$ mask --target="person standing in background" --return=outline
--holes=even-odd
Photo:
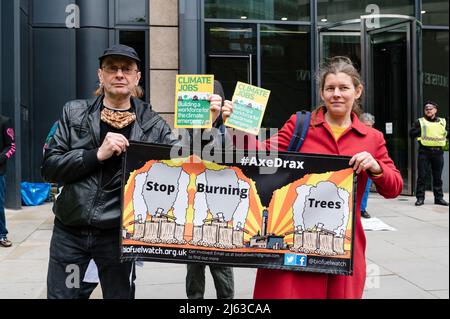
[[[8,231],[6,227],[6,219],[4,207],[6,188],[6,183],[5,178],[7,161],[12,157],[15,152],[14,131],[10,122],[9,118],[6,117],[0,114],[0,247],[11,247],[12,243],[7,237]]]
[[[218,299],[234,299],[234,280],[233,269],[232,267],[228,267],[216,265],[208,265],[213,278],[217,296]],[[190,263],[192,264],[187,264],[186,285],[186,294],[189,299],[203,299],[205,291],[205,273],[206,265],[204,264]],[[219,81],[215,80],[214,83],[214,94],[219,95],[224,102],[225,97],[222,85]],[[217,121],[221,121],[222,117],[219,117]],[[223,122],[217,124],[221,124],[223,129]],[[224,147],[223,143],[222,147]]]
[[[447,142],[449,128],[447,120],[437,116],[438,103],[431,101],[424,102],[424,116],[415,121],[409,133],[411,138],[417,138],[419,144],[418,163],[418,175],[416,187],[416,196],[417,200],[415,206],[424,206],[427,169],[430,164],[431,166],[433,182],[434,203],[438,205],[448,206],[448,202],[443,199],[443,184],[441,176],[444,164],[443,149]]]
[[[370,214],[368,213],[366,209],[367,207],[367,203],[370,190],[372,183],[372,179],[371,181],[370,176],[367,180],[366,188],[362,198],[361,207],[361,217],[368,219],[371,218]],[[375,123],[375,118],[372,114],[368,113],[363,113],[360,117],[361,122],[368,127],[373,128],[373,127]]]

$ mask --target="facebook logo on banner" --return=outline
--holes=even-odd
[[[306,267],[307,265],[307,257],[306,255],[286,254],[285,253],[284,265],[287,266],[295,266]]]
[[[307,256],[305,255],[297,255],[297,265],[302,267],[306,267],[307,265]]]

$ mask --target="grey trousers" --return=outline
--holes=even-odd
[[[213,265],[209,265],[210,270],[213,278],[217,296],[218,299],[234,299],[234,283],[233,268]],[[189,299],[203,299],[205,290],[205,270],[206,266],[201,264],[187,264],[186,289],[186,294]]]

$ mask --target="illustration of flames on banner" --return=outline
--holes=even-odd
[[[122,258],[176,262],[200,262],[232,265],[240,267],[263,267],[331,273],[350,274],[352,270],[352,239],[354,176],[352,168],[348,168],[322,173],[305,173],[302,177],[274,190],[267,207],[262,203],[253,172],[240,165],[227,166],[205,161],[194,155],[186,158],[171,160],[149,160],[142,166],[125,174],[128,178],[124,181],[123,200]],[[335,260],[331,267],[327,266],[327,260]],[[129,149],[126,157],[133,156]],[[147,154],[156,152],[149,150]]]

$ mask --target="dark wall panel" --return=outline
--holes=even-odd
[[[114,6],[114,1],[104,0],[78,0],[77,4],[80,10],[80,24],[81,28],[86,27],[92,27],[109,28],[110,19],[110,6]]]
[[[35,25],[61,26],[65,26],[66,19],[67,15],[66,10],[67,6],[75,3],[75,0],[32,0],[32,24]]]
[[[99,62],[98,57],[102,55],[104,49],[108,47],[109,31],[106,29],[85,28],[77,30],[76,36],[77,68],[77,98],[91,98],[98,84],[97,71],[99,67]]]
[[[36,162],[33,167],[34,171],[33,178],[40,179],[39,167],[42,160],[42,147],[48,132],[54,122],[59,119],[63,106],[68,100],[76,98],[75,79],[75,31],[67,29],[48,29],[34,28],[33,33],[33,98],[34,114],[33,121],[36,125],[33,134],[33,148]]]

